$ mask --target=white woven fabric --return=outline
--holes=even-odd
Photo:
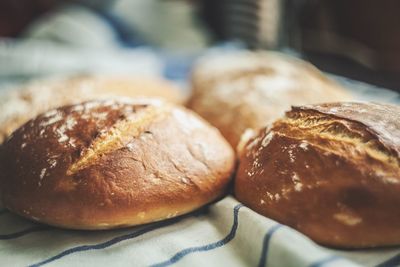
[[[6,211],[0,215],[0,257],[2,266],[233,266],[285,266],[289,267],[316,266],[375,266],[390,260],[399,263],[400,248],[375,250],[343,251],[332,250],[319,246],[298,232],[262,216],[243,206],[232,197],[228,196],[215,204],[183,217],[143,226],[117,230],[101,231],[75,231],[58,229],[29,222]]]

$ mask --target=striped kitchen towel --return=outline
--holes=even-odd
[[[298,267],[307,266],[396,266],[400,264],[400,248],[342,251],[334,250],[319,246],[297,231],[257,214],[237,201],[230,195],[218,202],[195,212],[181,217],[142,226],[123,229],[102,231],[87,231],[65,230],[37,224],[23,219],[3,209],[0,214],[0,266],[233,266],[294,266]]]

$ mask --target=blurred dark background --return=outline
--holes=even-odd
[[[181,50],[190,49],[200,51],[227,41],[238,40],[250,49],[269,49],[291,51],[310,61],[325,71],[391,89],[400,90],[400,15],[400,1],[394,0],[369,1],[357,0],[181,0],[143,0],[87,1],[33,0],[1,0],[0,5],[0,36],[19,39],[27,38],[27,32],[31,33],[33,25],[66,4],[81,6],[96,14],[107,22],[115,31],[121,45],[131,47],[146,45],[163,49]],[[36,33],[32,36],[44,36]]]

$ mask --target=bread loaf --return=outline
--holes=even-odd
[[[192,112],[185,109],[158,101],[142,100],[137,99],[129,101],[94,101],[51,110],[30,121],[13,133],[1,147],[0,156],[1,197],[6,208],[29,219],[61,227],[79,229],[103,229],[136,225],[174,217],[191,211],[213,201],[225,193],[234,165],[234,152],[218,131]]]
[[[212,124],[218,128],[231,144],[235,147],[239,141],[242,134],[247,128],[256,129],[263,127],[270,122],[279,117],[292,105],[310,104],[331,101],[341,101],[351,99],[351,95],[337,84],[326,77],[318,70],[310,64],[303,61],[286,55],[273,52],[232,52],[209,56],[202,59],[195,65],[192,77],[193,94],[189,102],[189,106]]]
[[[50,109],[61,106],[74,104],[95,99],[109,99],[113,97],[120,97],[124,96],[129,97],[154,97],[163,99],[175,103],[183,104],[183,98],[178,89],[170,83],[162,80],[146,78],[133,78],[121,76],[78,76],[67,78],[56,78],[32,82],[20,88],[0,96],[0,144],[12,132],[30,119]]]
[[[235,195],[243,203],[259,213],[299,230],[317,242],[329,246],[351,248],[362,248],[400,244],[400,107],[373,103],[333,103],[327,104],[293,107],[291,111],[287,112],[285,117],[274,122],[272,126],[260,130],[258,134],[248,140],[240,154],[240,161],[235,184]]]

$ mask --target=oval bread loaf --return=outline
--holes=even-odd
[[[295,107],[286,113],[286,117],[276,121],[272,126],[263,129],[246,143],[240,153],[240,161],[235,184],[235,194],[238,199],[254,210],[266,216],[295,228],[322,244],[336,247],[359,248],[394,245],[400,245],[400,107],[382,104],[368,103],[332,103]]]
[[[239,51],[207,56],[199,61],[193,71],[192,80],[193,94],[187,105],[220,130],[233,147],[237,145],[243,132],[247,129],[258,129],[284,115],[284,112],[294,105],[350,100],[352,96],[336,83],[324,76],[320,71],[310,64],[299,59],[275,52],[261,52]]]
[[[13,133],[1,148],[1,186],[3,203],[8,209],[27,218],[52,225],[68,228],[81,229],[103,229],[142,224],[173,217],[192,211],[220,197],[225,193],[234,165],[234,152],[217,130],[192,112],[180,107],[153,100],[137,99],[130,101],[95,101],[51,110],[30,121]]]

